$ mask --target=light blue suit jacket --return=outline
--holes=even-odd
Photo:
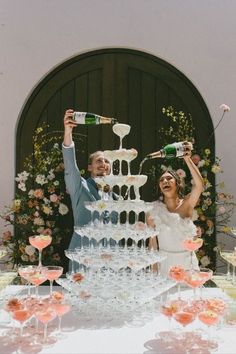
[[[70,195],[72,206],[74,221],[74,226],[82,226],[89,223],[91,220],[91,212],[85,208],[84,202],[89,201],[93,201],[101,199],[96,186],[95,182],[92,178],[84,179],[81,174],[76,162],[75,150],[74,146],[65,148],[63,145],[62,149],[64,162],[65,172],[65,182],[67,190]],[[85,237],[81,238],[81,236],[74,232],[69,246],[69,249],[73,250],[77,247],[81,247],[81,245],[89,245],[89,240]],[[117,214],[116,217],[111,219],[117,219]]]

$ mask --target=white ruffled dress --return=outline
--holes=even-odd
[[[183,249],[182,243],[184,239],[193,237],[197,235],[196,227],[190,218],[181,218],[179,214],[175,213],[169,212],[165,204],[161,202],[156,201],[152,210],[150,214],[153,219],[156,226],[159,249],[162,253],[168,257],[161,263],[160,272],[162,276],[167,276],[169,268],[173,265],[178,265],[182,266],[186,269],[189,269],[191,260],[190,252]],[[198,261],[195,253],[194,252],[192,259],[194,269],[198,269]]]

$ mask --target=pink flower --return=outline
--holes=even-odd
[[[46,228],[48,229],[44,229],[41,233],[44,235],[48,235],[51,236],[52,234],[52,230],[50,228]]]
[[[220,106],[220,110],[221,109],[225,112],[226,112],[230,111],[230,107],[229,106],[225,104],[221,104]]]
[[[54,193],[55,194],[51,194],[50,197],[50,201],[54,203],[58,202],[59,199],[57,195]]]
[[[225,207],[221,206],[220,208],[219,206],[219,212],[220,214],[224,214],[226,210]]]
[[[199,165],[197,164],[199,163],[201,159],[199,155],[198,154],[194,154],[194,156],[193,154],[191,158],[193,162],[195,165]]]
[[[185,178],[186,176],[186,174],[184,170],[180,169],[179,168],[176,172],[180,178]]]

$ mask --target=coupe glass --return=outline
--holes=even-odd
[[[183,240],[182,245],[184,249],[190,252],[190,269],[193,269],[193,255],[194,251],[198,250],[203,244],[203,239],[198,237],[193,237],[195,238],[187,238]]]
[[[25,303],[22,303],[22,308],[12,311],[12,315],[13,319],[19,322],[20,324],[20,337],[24,336],[23,335],[23,329],[25,322],[31,318],[33,314],[33,313],[29,307],[27,307]]]
[[[78,256],[79,252],[74,250],[70,250],[68,249],[64,251],[66,257],[70,259],[71,261],[71,269],[70,273],[74,274],[75,272],[75,257]]]
[[[47,339],[47,327],[48,323],[52,321],[57,315],[53,307],[49,305],[45,304],[42,308],[35,311],[35,316],[37,319],[39,321],[44,325],[43,340],[45,343]]]
[[[35,285],[36,289],[36,298],[39,299],[38,289],[39,285],[40,285],[46,281],[47,279],[47,268],[45,267],[40,267],[40,268],[37,266],[32,266],[30,267],[34,268],[34,272],[30,273],[29,277],[29,281],[34,285]]]
[[[204,284],[205,283],[205,279],[201,276],[201,271],[199,270],[190,269],[185,271],[184,280],[184,281],[187,285],[193,289],[194,295],[194,299],[196,299],[196,288],[198,288]]]
[[[173,317],[175,320],[176,321],[183,326],[183,328],[190,324],[195,320],[196,316],[196,315],[193,309],[189,306],[185,307],[184,307],[180,310],[175,313],[174,313]]]
[[[222,259],[226,261],[227,265],[227,275],[226,273],[227,280],[232,280],[232,275],[230,269],[231,264],[231,260],[233,256],[234,251],[232,250],[224,250],[224,249],[220,251],[220,255],[222,258]]]
[[[175,265],[177,266],[172,266],[169,270],[168,274],[171,279],[177,282],[178,286],[178,299],[180,299],[181,298],[180,285],[184,280],[185,272],[184,268],[181,266]]]
[[[209,310],[206,309],[198,314],[198,319],[207,326],[208,330],[207,337],[208,335],[208,339],[210,342],[213,338],[212,335],[213,335],[212,331],[212,327],[216,325],[217,325],[220,320],[220,315],[217,313],[213,311]]]
[[[57,315],[59,320],[58,329],[58,334],[60,337],[60,335],[62,331],[62,327],[61,325],[62,321],[62,317],[71,310],[71,307],[69,303],[65,301],[59,302],[55,302],[52,304],[53,308]]]
[[[119,136],[120,140],[120,144],[119,149],[122,149],[122,141],[125,136],[129,134],[130,130],[130,125],[124,124],[120,124],[118,123],[112,126],[114,127],[112,128],[114,133],[118,136]]]
[[[49,279],[50,285],[50,297],[52,297],[53,287],[53,281],[56,280],[62,275],[63,271],[63,267],[59,266],[47,266],[46,269],[46,274],[48,281]]]
[[[207,281],[211,279],[213,275],[213,271],[211,269],[207,268],[201,268],[199,273],[202,278],[203,282],[203,283],[200,287],[200,294],[201,292],[200,296],[202,299],[202,292],[203,286]]]
[[[18,268],[18,272],[20,276],[21,277],[27,281],[28,287],[27,285],[28,291],[28,296],[30,296],[30,286],[31,282],[30,281],[30,276],[34,274],[35,271],[35,267],[31,265],[28,265],[24,266],[19,266]]]
[[[34,236],[30,236],[29,239],[30,244],[34,247],[38,249],[39,253],[39,262],[38,266],[41,267],[42,267],[42,250],[46,247],[51,244],[52,240],[52,237],[48,235],[36,235]]]

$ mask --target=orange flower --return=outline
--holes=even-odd
[[[38,190],[37,188],[34,192],[34,196],[39,199],[43,199],[44,195],[44,193],[42,189],[40,187]]]
[[[206,222],[206,223],[208,227],[209,228],[213,228],[214,226],[214,224],[212,220],[207,219]]]

